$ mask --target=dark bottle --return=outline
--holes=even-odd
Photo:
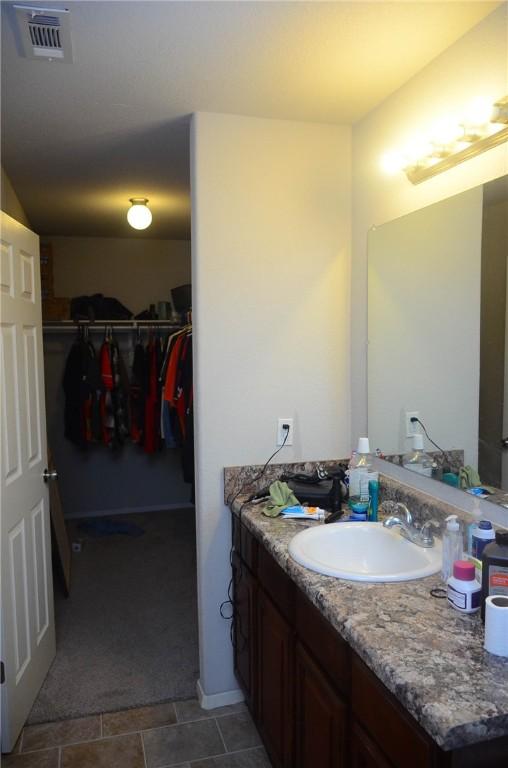
[[[508,598],[508,531],[496,531],[495,540],[485,546],[482,556],[482,592],[481,615],[483,622],[485,619],[485,601],[488,596],[493,595],[500,595]]]

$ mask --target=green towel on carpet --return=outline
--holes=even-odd
[[[275,517],[279,515],[285,508],[299,504],[299,502],[286,482],[274,481],[270,486],[270,500],[264,507],[262,511],[266,516]]]

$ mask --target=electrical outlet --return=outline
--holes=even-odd
[[[419,434],[420,432],[419,426],[417,422],[411,422],[411,418],[419,418],[419,411],[405,411],[405,419],[406,433],[406,437],[409,438],[416,434]]]
[[[277,426],[277,446],[282,446],[283,443],[285,447],[293,444],[293,418],[279,418]],[[289,425],[289,433],[286,440],[285,439],[287,431],[283,425]]]

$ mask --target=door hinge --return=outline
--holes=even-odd
[[[0,664],[0,684],[3,684],[5,681],[5,666],[3,661],[1,661]]]

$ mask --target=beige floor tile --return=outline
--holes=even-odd
[[[190,768],[271,768],[271,764],[263,747],[261,747],[234,753],[190,763]]]
[[[28,725],[23,732],[22,752],[29,752],[35,749],[44,749],[48,747],[60,747],[66,744],[73,744],[77,742],[100,738],[101,728],[99,714],[92,717],[80,717],[75,720],[61,720],[55,723],[43,723],[39,725]]]
[[[59,749],[51,749],[23,754],[18,754],[2,755],[1,762],[2,768],[58,768],[59,762]]]
[[[121,736],[70,746],[62,748],[61,768],[144,768],[145,764],[140,733]]]
[[[26,727],[23,732],[22,752],[24,752],[86,741],[100,737],[100,716],[88,717],[30,726]]]
[[[175,707],[173,703],[165,703],[163,704],[121,711],[113,713],[108,713],[103,715],[103,736],[109,736],[138,731],[161,726],[174,724],[176,721]]]
[[[178,722],[186,722],[230,714],[247,711],[245,703],[240,703],[208,710],[201,708],[197,700],[193,699],[174,703],[177,715]]]
[[[199,721],[175,725],[143,732],[143,739],[147,768],[161,768],[165,766],[173,766],[182,763],[224,753],[223,743],[214,720],[206,719]]]
[[[233,752],[248,749],[257,746],[261,744],[261,740],[248,711],[218,718],[217,723],[225,743],[228,752]]]

